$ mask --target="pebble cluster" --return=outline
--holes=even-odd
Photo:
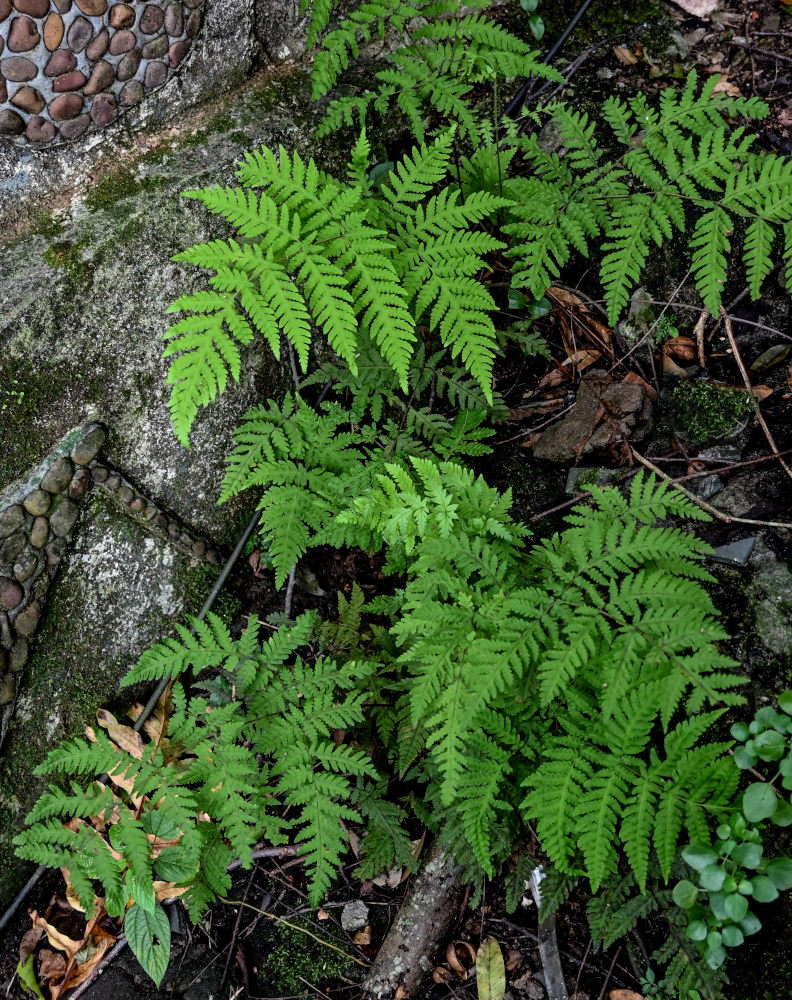
[[[124,477],[97,458],[105,439],[105,432],[99,424],[86,425],[81,434],[67,437],[68,450],[57,449],[25,484],[4,500],[0,496],[0,724],[0,744],[8,721],[8,713],[3,710],[14,702],[29,654],[29,643],[41,617],[47,592],[67,552],[68,541],[79,518],[79,501],[92,489],[100,489],[111,494],[124,511],[146,523],[150,533],[165,539],[190,556],[217,566],[221,562],[218,552],[187,531],[130,484]]]
[[[109,125],[125,110],[138,104],[146,94],[162,86],[183,62],[201,25],[203,0],[164,0],[116,2],[109,0],[0,0],[0,134],[24,143],[49,144],[56,138],[75,140],[90,128]]]

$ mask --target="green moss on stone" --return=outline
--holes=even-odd
[[[348,976],[356,968],[351,959],[295,928],[282,923],[278,927],[271,949],[259,973],[260,979],[275,986],[283,996],[299,995],[306,991],[306,983],[319,987],[341,976]],[[317,934],[317,928],[304,922],[298,918],[292,923],[303,926],[313,934]]]
[[[86,195],[85,200],[86,207],[95,212],[111,209],[121,200],[135,195],[142,191],[155,190],[167,183],[164,178],[156,177],[148,177],[138,178],[129,166],[123,166],[103,176]]]
[[[69,278],[79,285],[88,278],[90,271],[89,265],[83,258],[83,251],[86,244],[81,242],[62,241],[51,244],[46,250],[43,255],[45,261],[51,268],[64,271]]]
[[[711,380],[684,381],[674,389],[668,404],[668,410],[673,421],[684,428],[691,444],[699,445],[711,439],[723,436],[735,431],[742,418],[755,409],[755,399],[745,393],[720,387]]]

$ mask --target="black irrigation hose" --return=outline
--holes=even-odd
[[[591,5],[594,0],[584,0],[562,33],[542,60],[546,64],[551,63]],[[533,78],[529,77],[503,112],[503,118],[515,118],[522,108],[533,83]]]
[[[214,603],[223,587],[233,567],[259,522],[260,511],[256,510],[231,554],[226,561],[212,589],[197,615],[197,620],[202,621]],[[16,912],[43,875],[48,870],[47,866],[39,865],[7,909],[0,918],[0,934],[5,929]],[[163,678],[148,700],[143,710],[133,726],[134,732],[139,732],[151,714],[171,678]],[[109,777],[106,773],[99,780],[105,784]]]

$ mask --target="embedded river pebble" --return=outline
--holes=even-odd
[[[63,439],[69,443],[57,450],[25,482],[12,486],[13,493],[0,494],[0,734],[4,730],[21,682],[21,675],[29,657],[29,640],[33,638],[43,612],[49,587],[68,553],[71,537],[80,517],[80,499],[92,489],[99,489],[111,494],[122,510],[146,525],[150,533],[169,540],[191,558],[218,565],[221,560],[217,551],[185,530],[183,524],[170,518],[119,473],[108,469],[98,457],[105,439],[105,430],[94,423]],[[82,10],[98,0],[80,0]],[[17,0],[31,6],[36,0]],[[0,13],[6,0],[0,0]]]
[[[154,0],[147,2],[112,3],[107,0],[12,0],[0,0],[0,134],[22,144],[45,145],[59,137],[68,140],[81,136],[91,124],[99,128],[114,122],[123,111],[139,104],[149,92],[160,88],[183,63],[201,26],[203,0]]]

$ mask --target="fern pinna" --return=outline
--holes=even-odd
[[[657,109],[641,93],[626,101],[611,96],[603,104],[602,115],[610,131],[605,147],[598,142],[594,119],[556,102],[532,116],[539,125],[548,115],[560,131],[561,151],[549,151],[535,133],[514,142],[530,168],[527,175],[509,178],[503,189],[513,202],[513,221],[504,227],[514,240],[511,252],[517,264],[512,282],[539,297],[577,251],[587,257],[592,247],[603,249],[600,273],[611,324],[617,321],[647,262],[652,247],[660,247],[676,233],[686,233],[692,221],[690,265],[697,288],[710,312],[718,313],[735,231],[744,230],[742,254],[751,294],[755,299],[775,261],[774,248],[780,241],[784,262],[792,255],[792,165],[784,158],[753,151],[753,138],[741,127],[732,127],[725,119],[760,119],[767,114],[767,105],[755,98],[733,97],[717,90],[717,78],[711,76],[699,91],[698,77],[692,71],[683,89],[663,89]]]
[[[369,146],[364,134],[354,148],[347,182],[339,181],[281,148],[279,158],[266,148],[246,156],[237,173],[243,186],[186,192],[235,226],[240,238],[199,243],[174,258],[213,270],[208,289],[180,297],[169,310],[193,313],[170,326],[165,357],[173,357],[167,381],[172,384],[171,411],[175,432],[186,445],[197,410],[225,389],[229,372],[237,380],[240,372],[240,346],[249,343],[257,329],[278,357],[281,333],[292,345],[303,370],[307,365],[313,323],[320,329],[339,358],[356,374],[360,329],[396,374],[404,390],[416,341],[416,322],[425,323],[454,357],[459,356],[491,402],[491,373],[496,344],[491,294],[472,276],[484,266],[484,256],[505,245],[477,226],[506,203],[485,191],[464,201],[448,182],[453,140],[451,132],[415,150],[400,163],[376,194],[368,176]]]

